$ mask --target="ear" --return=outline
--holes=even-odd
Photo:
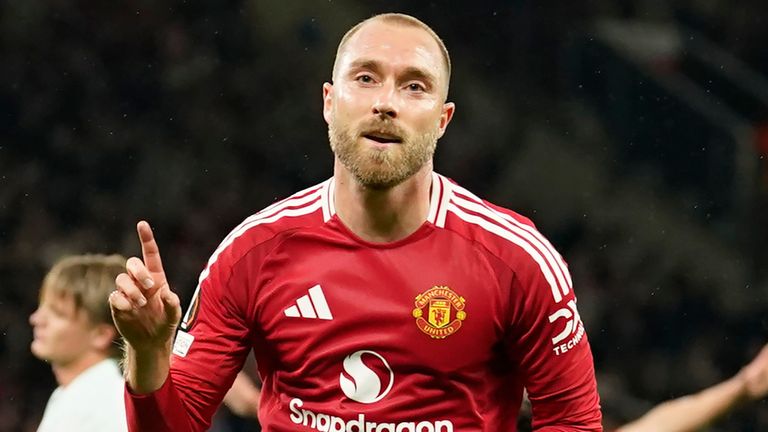
[[[113,341],[117,335],[116,329],[110,324],[101,323],[102,324],[95,324],[92,330],[91,345],[92,347],[101,352],[108,352],[111,348]]]
[[[440,117],[439,130],[438,138],[441,138],[444,134],[448,125],[452,118],[455,111],[455,104],[452,102],[447,102],[443,104],[442,112]]]
[[[333,84],[327,82],[323,84],[323,115],[326,123],[330,124],[332,111],[333,88]]]

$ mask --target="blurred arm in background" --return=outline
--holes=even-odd
[[[241,417],[252,418],[257,418],[259,405],[260,390],[253,381],[244,371],[240,371],[237,375],[230,389],[224,397],[223,402],[233,413]]]
[[[695,431],[706,426],[742,403],[759,400],[765,397],[768,392],[768,345],[766,345],[754,359],[738,373],[731,378],[697,393],[668,401],[658,405],[636,421],[619,428],[617,432],[682,432]]]

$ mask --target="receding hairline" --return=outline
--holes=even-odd
[[[417,28],[425,31],[432,37],[439,47],[441,52],[446,73],[446,87],[450,80],[451,70],[451,63],[448,51],[443,41],[432,28],[420,20],[412,16],[399,13],[386,13],[373,16],[365,20],[358,23],[345,33],[338,46],[333,66],[332,76],[335,79],[337,75],[338,64],[340,55],[349,41],[361,28],[370,23],[375,22],[380,22],[407,27]]]

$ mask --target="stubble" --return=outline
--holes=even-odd
[[[328,130],[331,147],[336,156],[362,186],[373,189],[386,189],[396,186],[412,176],[428,162],[432,159],[435,150],[439,132],[437,127],[420,134],[409,134],[388,120],[376,120],[367,122],[356,128],[346,125],[339,125],[337,120],[330,122]],[[386,132],[401,137],[402,143],[390,144],[385,148],[376,148],[365,144],[361,139],[362,132],[372,130],[377,130]]]

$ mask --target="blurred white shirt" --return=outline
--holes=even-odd
[[[52,394],[47,404],[38,432],[122,432],[127,431],[126,417],[124,402],[124,380],[121,374],[116,361],[109,358],[91,367],[79,375],[67,387],[58,387]]]

